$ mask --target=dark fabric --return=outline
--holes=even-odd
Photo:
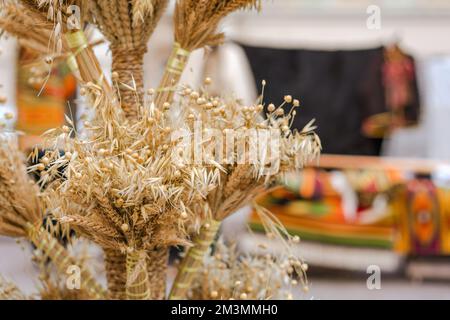
[[[405,117],[407,125],[415,125],[419,122],[421,114],[421,100],[418,83],[415,59],[411,56],[408,55],[408,60],[409,58],[413,67],[413,73],[412,78],[410,83],[411,87],[411,100],[405,107]]]
[[[363,123],[363,131],[366,136],[380,138],[388,136],[394,131],[398,129],[417,124],[420,114],[420,100],[417,82],[415,62],[413,58],[402,51],[397,45],[385,49],[383,72],[383,83],[385,91],[386,101],[388,112],[379,114],[369,118]]]
[[[302,106],[297,115],[293,126],[300,129],[312,119],[316,119],[318,127],[317,131],[322,141],[325,153],[341,154],[378,155],[380,151],[380,140],[367,138],[362,133],[361,127],[364,120],[370,116],[387,111],[382,80],[383,48],[364,50],[340,51],[323,51],[278,49],[246,46],[242,45],[248,57],[257,85],[263,80],[267,80],[264,102],[280,105],[284,95],[289,94],[300,100]]]
[[[420,114],[420,99],[416,71],[416,64],[413,57],[405,53],[402,49],[396,45],[391,48],[386,48],[385,53],[384,78],[384,85],[387,92],[392,91],[395,93],[387,94],[387,104],[390,111],[396,116],[400,118],[392,124],[393,128],[417,124]]]

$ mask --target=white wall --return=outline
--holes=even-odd
[[[391,43],[398,39],[403,47],[408,50],[418,58],[438,54],[450,54],[450,2],[434,1],[435,5],[440,2],[441,6],[433,5],[432,1],[413,1],[423,6],[400,10],[385,5],[385,3],[406,3],[406,1],[349,1],[345,3],[361,3],[361,5],[331,8],[323,6],[309,7],[304,8],[300,5],[285,6],[282,2],[264,2],[264,10],[260,13],[242,13],[231,18],[228,26],[223,26],[232,39],[255,45],[266,45],[286,48],[293,47],[302,47],[320,49],[343,49],[362,48]],[[366,23],[369,16],[366,11],[367,7],[366,3],[373,3],[378,4],[381,10],[381,30],[369,30]],[[284,0],[288,3],[294,2]]]
[[[0,42],[0,96],[5,96],[7,99],[7,103],[4,105],[0,105],[0,116],[2,122],[4,121],[3,118],[4,113],[9,112],[15,113],[16,107],[16,66],[17,56],[16,43],[15,39],[11,38],[1,37]],[[12,123],[9,124],[12,126]]]

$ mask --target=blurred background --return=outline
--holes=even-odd
[[[450,299],[450,105],[450,0],[269,0],[263,2],[263,12],[243,12],[230,17],[222,26],[228,41],[221,47],[193,53],[182,82],[197,86],[207,75],[213,79],[213,88],[217,93],[234,95],[250,105],[262,91],[262,80],[268,81],[263,93],[265,102],[279,104],[287,93],[299,99],[302,105],[294,125],[299,129],[314,118],[323,144],[323,156],[319,162],[299,173],[290,175],[277,190],[259,197],[258,203],[275,213],[292,234],[298,235],[302,240],[297,249],[309,264],[310,291],[300,294],[299,299]],[[44,87],[39,73],[41,66],[32,62],[33,52],[7,37],[2,37],[0,60],[0,113],[9,115],[3,125],[23,131],[20,146],[26,150],[38,143],[40,134],[63,123],[65,114],[72,114],[81,129],[87,113],[77,93],[77,84],[65,65],[57,66]],[[169,10],[149,43],[145,64],[145,81],[148,88],[158,84],[172,46],[171,14]],[[246,208],[229,220],[223,230],[226,237],[237,241],[242,252],[254,253],[259,250],[261,224],[251,208]],[[35,287],[28,277],[35,272],[21,246],[0,237],[1,273],[19,283],[28,291]],[[110,70],[111,58],[106,43],[97,42],[95,50],[105,70]],[[269,242],[269,250],[277,251],[277,243]],[[242,220],[250,221],[250,229],[243,228]],[[101,35],[94,31],[93,37],[101,40]]]

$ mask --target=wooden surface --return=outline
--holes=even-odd
[[[421,159],[375,157],[367,156],[356,156],[334,155],[325,154],[320,157],[320,159],[316,165],[321,168],[334,169],[365,169],[382,170],[391,169],[407,171],[423,174],[427,174],[431,173],[438,168],[442,166],[450,166],[450,162]]]

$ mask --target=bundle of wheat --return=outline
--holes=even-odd
[[[38,250],[34,250],[32,254],[32,260],[36,268],[39,272],[37,293],[33,293],[32,295],[26,295],[13,283],[6,280],[0,275],[0,300],[32,300],[36,299],[45,300],[85,300],[92,299],[93,297],[89,290],[81,285],[75,277],[71,287],[68,286],[68,280],[65,273],[55,273],[51,264],[49,264],[46,254]],[[79,261],[84,264],[85,262],[82,256]]]
[[[48,142],[46,149],[56,150],[47,152],[45,159],[49,168],[41,178],[41,183],[47,185],[47,204],[62,223],[68,223],[82,234],[102,246],[108,254],[106,258],[112,298],[134,298],[165,297],[165,272],[167,268],[167,255],[164,259],[161,271],[148,274],[147,267],[148,253],[167,252],[170,245],[188,245],[186,225],[200,225],[200,218],[192,208],[202,205],[210,192],[216,187],[220,168],[207,168],[201,165],[176,163],[172,160],[177,150],[177,142],[172,135],[176,128],[166,116],[151,104],[140,110],[141,116],[129,123],[117,104],[111,104],[99,86],[91,84],[83,88],[82,93],[95,98],[91,102],[97,116],[86,125],[83,138],[75,132],[75,137],[71,139],[72,129],[68,127],[51,130],[46,135]],[[66,172],[63,180],[59,178],[62,166]],[[58,150],[62,145],[65,151],[63,156]],[[152,279],[159,285],[150,288]],[[31,170],[40,170],[39,166],[32,166]]]
[[[224,34],[217,31],[219,24],[223,18],[237,10],[255,8],[260,8],[260,0],[177,0],[174,15],[174,35],[175,41],[173,47],[172,53],[167,63],[163,77],[160,83],[156,100],[157,106],[161,108],[165,103],[172,103],[174,92],[188,61],[191,52],[197,49],[220,44],[224,38]]]
[[[49,21],[39,12],[37,12],[29,7],[10,3],[7,3],[2,5],[2,15],[0,18],[0,28],[4,31],[16,37],[25,45],[44,55],[48,54],[49,47],[54,47],[56,44],[52,36],[53,24]],[[38,30],[36,32],[28,32],[32,29]]]
[[[24,164],[23,156],[11,140],[3,134],[0,140],[0,234],[6,236],[19,238],[24,237],[31,241],[34,245],[50,259],[61,273],[65,273],[68,267],[72,265],[80,265],[83,276],[83,287],[90,291],[93,297],[100,298],[103,296],[103,290],[94,280],[89,271],[75,259],[69,255],[67,251],[47,230],[43,225],[43,215],[45,208],[40,197],[40,193],[39,189],[33,181],[28,177],[26,168]],[[39,169],[45,168],[44,163],[39,163]]]
[[[92,51],[92,46],[96,44],[89,42],[82,29],[86,17],[82,16],[76,18],[69,9],[71,5],[81,6],[81,1],[75,0],[62,3],[58,1],[45,1],[22,0],[18,1],[9,1],[2,4],[2,15],[0,19],[0,28],[5,32],[18,38],[20,44],[38,53],[48,66],[47,72],[48,76],[55,61],[65,60],[79,81],[93,82],[102,86],[108,93],[111,89],[104,77],[99,64]],[[29,30],[36,30],[30,34]]]
[[[168,0],[135,0],[131,1],[125,0],[118,1],[96,0],[89,0],[87,3],[92,21],[98,26],[109,42],[113,58],[112,75],[118,98],[126,116],[131,119],[136,118],[144,99],[143,78],[143,57],[147,50],[147,43],[168,4]],[[161,273],[167,263],[167,252],[157,252],[160,250],[153,250],[148,253],[149,257],[147,263],[150,274],[160,274],[150,283],[155,283],[155,288],[152,292],[161,292],[162,280],[154,280],[166,278]],[[106,262],[117,262],[108,270],[119,269],[124,270],[123,265],[126,258],[119,252],[108,249]],[[120,277],[110,275],[111,285],[117,288],[123,287],[124,279]],[[83,47],[82,41],[73,47]],[[161,298],[164,296],[160,294],[152,298]]]
[[[53,45],[48,47],[48,52],[60,55],[65,47],[63,34],[65,30],[74,28],[76,29],[80,29],[86,19],[85,14],[81,15],[87,10],[84,10],[83,0],[67,0],[63,1],[59,0],[12,0],[8,2],[17,5],[21,8],[33,13],[33,19],[35,19],[35,25],[45,24],[52,27],[51,39],[47,39],[52,41]],[[80,15],[74,15],[75,7],[80,9],[79,11]]]
[[[137,105],[143,103],[143,57],[147,50],[147,43],[168,4],[168,0],[121,0],[117,1],[99,0],[89,0],[88,5],[93,22],[98,26],[104,35],[109,40],[113,59],[113,63],[112,68],[114,80],[117,84],[122,107],[128,117],[133,118],[137,116]]]
[[[41,161],[29,169],[40,173],[40,183],[48,187],[43,196],[45,205],[60,222],[75,228],[79,233],[104,248],[110,298],[116,299],[163,299],[165,294],[168,247],[172,245],[191,246],[190,233],[198,234],[181,265],[170,298],[188,298],[188,286],[194,283],[203,259],[215,237],[222,220],[250,201],[257,194],[284,172],[300,168],[320,152],[320,143],[311,124],[300,132],[289,129],[300,103],[288,95],[281,106],[263,105],[261,101],[251,106],[243,106],[236,101],[210,96],[205,89],[198,92],[182,87],[178,114],[168,111],[173,104],[174,87],[178,82],[191,50],[221,42],[223,35],[217,33],[218,24],[224,16],[238,9],[257,6],[258,0],[177,1],[175,16],[175,48],[156,98],[152,89],[144,93],[142,81],[142,61],[147,41],[167,4],[167,0],[70,1],[50,0],[20,1],[43,20],[43,13],[52,23],[53,40],[57,54],[68,48],[76,60],[82,82],[81,95],[85,95],[95,115],[93,120],[85,123],[83,136],[74,131],[72,123],[46,132],[48,151]],[[9,207],[0,211],[0,231],[10,236],[29,235],[33,241],[42,240],[38,247],[64,267],[69,260],[58,250],[48,250],[47,244],[57,249],[53,239],[48,237],[34,218],[20,213],[33,214],[41,220],[42,202],[26,202],[29,208],[21,206],[21,196],[8,203],[19,215],[7,215]],[[106,80],[80,26],[61,24],[69,18],[65,14],[67,6],[75,3],[88,9],[90,19],[98,25],[110,42],[114,60],[112,77],[115,93]],[[264,223],[271,233],[286,236],[271,215],[266,213]],[[17,184],[5,183],[4,191],[15,186],[31,188],[24,180]],[[184,146],[186,141],[201,134],[200,140],[188,145],[189,152]],[[227,144],[228,140],[242,134],[243,142]],[[225,135],[225,140],[208,135],[210,131]],[[218,146],[225,147],[226,158],[217,158],[222,154]],[[275,137],[275,153],[268,139]],[[289,105],[293,105],[289,112],[284,109]],[[261,118],[260,113],[266,113],[266,119]],[[256,162],[251,155],[259,155]]]
[[[46,300],[86,300],[93,299],[89,292],[81,283],[81,278],[74,277],[70,278],[67,277],[67,273],[75,274],[71,272],[77,271],[75,265],[70,269],[66,270],[66,274],[54,272],[54,268],[48,262],[45,255],[38,251],[34,251],[33,254],[32,259],[37,270],[39,271],[37,293],[33,295],[35,299]],[[87,265],[88,253],[83,250],[77,254],[78,261],[83,265]]]

